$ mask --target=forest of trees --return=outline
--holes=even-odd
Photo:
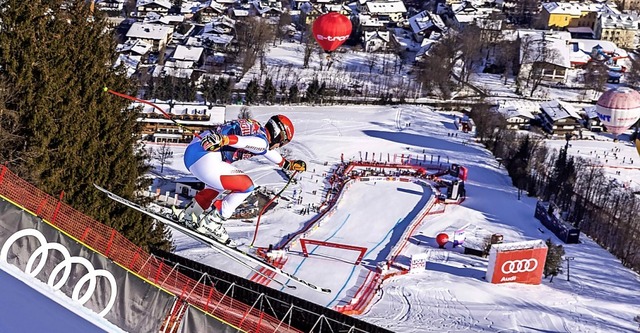
[[[500,159],[511,177],[514,186],[531,196],[555,202],[562,211],[565,219],[621,260],[623,265],[640,273],[640,223],[638,219],[640,208],[640,196],[624,184],[606,176],[601,166],[595,165],[586,160],[568,155],[566,150],[571,140],[567,140],[565,147],[558,151],[549,149],[544,143],[543,137],[534,133],[523,135],[511,130],[505,130],[504,119],[497,113],[487,111],[487,105],[480,104],[472,109],[471,116],[475,122],[478,139]]]
[[[166,249],[170,247],[169,235],[162,226],[155,226],[151,219],[108,199],[93,187],[94,183],[102,185],[128,198],[133,198],[135,191],[148,187],[151,181],[143,176],[149,169],[149,157],[138,142],[137,111],[123,111],[129,102],[103,92],[103,87],[124,92],[134,92],[138,89],[126,76],[123,70],[107,66],[116,60],[115,39],[100,13],[92,14],[88,2],[55,0],[37,4],[16,0],[2,1],[0,15],[0,160],[21,177],[55,197],[64,190],[64,201],[73,207],[116,229],[129,239],[144,248],[155,247]]]

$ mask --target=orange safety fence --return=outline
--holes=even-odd
[[[0,195],[24,209],[36,215],[86,246],[114,261],[147,281],[172,293],[181,300],[198,307],[221,320],[246,332],[277,332],[295,332],[299,331],[266,314],[255,308],[232,298],[216,290],[215,286],[206,285],[186,276],[167,265],[160,259],[144,251],[113,229],[85,215],[62,202],[62,193],[59,199],[51,196],[11,172],[5,165],[0,170]]]

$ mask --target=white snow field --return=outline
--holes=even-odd
[[[347,106],[295,107],[251,107],[254,118],[264,122],[271,114],[282,113],[291,118],[296,128],[294,140],[285,149],[290,158],[306,160],[309,170],[297,176],[297,182],[286,189],[277,207],[262,216],[255,246],[265,246],[279,242],[302,229],[313,216],[300,214],[301,208],[322,203],[327,178],[343,156],[345,160],[353,159],[384,160],[408,154],[429,161],[460,164],[469,168],[469,178],[466,184],[467,199],[460,205],[447,205],[445,213],[426,216],[397,259],[407,263],[412,254],[430,253],[426,270],[387,279],[360,318],[397,332],[631,332],[639,327],[632,319],[640,313],[640,276],[621,265],[619,261],[583,234],[581,244],[565,245],[566,256],[575,258],[570,264],[570,276],[566,275],[567,269],[552,281],[544,279],[542,285],[506,284],[497,285],[484,281],[488,259],[463,254],[461,248],[438,250],[435,240],[437,233],[453,231],[469,223],[468,235],[503,234],[505,242],[551,238],[556,245],[562,243],[533,217],[536,199],[525,197],[520,199],[509,178],[490,153],[473,140],[472,135],[457,131],[454,122],[458,114],[416,106]],[[284,269],[320,286],[332,289],[332,294],[322,294],[300,287],[286,292],[328,307],[348,304],[369,271],[386,258],[402,233],[431,196],[431,189],[413,182],[354,182],[342,194],[334,212],[322,220],[306,237],[311,239],[367,247],[367,253],[360,266],[353,266],[358,252],[336,248],[309,246],[310,256],[305,258],[298,244],[291,246]],[[253,273],[178,232],[173,232],[178,254],[248,278]],[[241,161],[238,165],[252,176],[257,185],[279,189],[287,182],[273,165],[257,157],[251,161]],[[571,153],[582,155],[586,151],[620,148],[618,155],[640,160],[633,145],[612,142],[607,136],[597,136],[598,140],[572,141]],[[253,223],[231,221],[226,229],[246,249],[253,238],[256,218]],[[189,175],[182,162],[183,146],[175,146],[172,165],[165,165],[163,179]],[[620,169],[620,174],[608,173],[622,181],[634,180],[635,169]],[[158,178],[155,186],[173,190],[174,183]],[[237,117],[238,107],[227,107],[227,120]],[[550,147],[564,146],[564,140],[549,141]],[[615,166],[614,161],[599,160],[604,167]],[[272,282],[271,287],[281,288]]]

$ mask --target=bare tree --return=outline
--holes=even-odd
[[[454,86],[451,77],[455,62],[455,57],[457,53],[457,49],[455,43],[455,36],[451,35],[444,36],[439,43],[434,44],[428,52],[424,60],[416,64],[417,70],[417,79],[424,84],[425,89],[433,91],[444,99],[450,99],[453,91]]]
[[[479,38],[480,34],[480,28],[475,25],[468,25],[457,35],[458,49],[458,58],[462,63],[462,69],[460,74],[460,78],[463,83],[467,83],[473,68],[482,57],[482,51],[483,41]]]
[[[593,61],[588,63],[584,72],[584,77],[585,89],[588,91],[592,91],[595,98],[598,92],[602,92],[605,90],[608,77],[608,68],[602,63]]]
[[[640,58],[635,54],[630,52],[628,60],[630,62],[630,66],[625,73],[625,80],[628,85],[637,89],[640,88]]]
[[[276,46],[276,41],[279,41],[280,44],[282,44],[283,39],[288,35],[291,27],[292,20],[291,16],[288,11],[284,11],[280,16],[275,30],[273,42],[273,46]]]
[[[552,41],[547,40],[543,33],[542,38],[538,35],[532,35],[528,34],[523,36],[520,40],[520,57],[522,65],[521,71],[519,74],[519,84],[521,89],[522,78],[524,75],[524,86],[529,89],[530,96],[533,96],[534,92],[538,89],[548,73],[554,70],[558,61],[562,56],[558,50],[554,48]]]
[[[237,25],[237,37],[239,54],[242,55],[241,59],[243,74],[247,72],[255,63],[258,57],[264,57],[268,43],[273,40],[275,32],[275,26],[268,23],[268,21],[259,17],[252,17],[245,20],[239,21]]]
[[[309,62],[314,49],[317,47],[314,40],[312,37],[312,30],[310,25],[307,25],[301,36],[302,39],[301,42],[303,46],[303,68],[309,68]]]
[[[504,78],[504,84],[507,84],[508,77],[514,73],[515,66],[516,66],[519,53],[518,47],[518,43],[514,41],[505,41],[498,42],[497,49],[498,51],[495,58],[495,64],[500,67],[504,68],[503,76]]]
[[[166,140],[162,146],[156,149],[150,148],[149,151],[149,155],[160,164],[160,173],[163,173],[164,167],[167,164],[171,163],[173,159],[173,151],[168,146]]]

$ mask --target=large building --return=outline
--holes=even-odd
[[[595,28],[595,34],[597,39],[600,39],[613,42],[622,48],[635,49],[637,44],[636,39],[639,21],[637,15],[623,14],[602,14],[599,18]]]
[[[541,112],[538,117],[544,130],[553,136],[564,136],[568,134],[571,136],[577,133],[581,126],[579,120],[581,119],[574,107],[567,103],[555,100],[551,101],[543,102],[540,104]]]
[[[606,11],[605,5],[599,4],[555,2],[548,2],[543,4],[540,14],[540,18],[538,22],[539,28],[546,29],[557,29],[571,27],[586,27],[594,29],[600,12]]]

